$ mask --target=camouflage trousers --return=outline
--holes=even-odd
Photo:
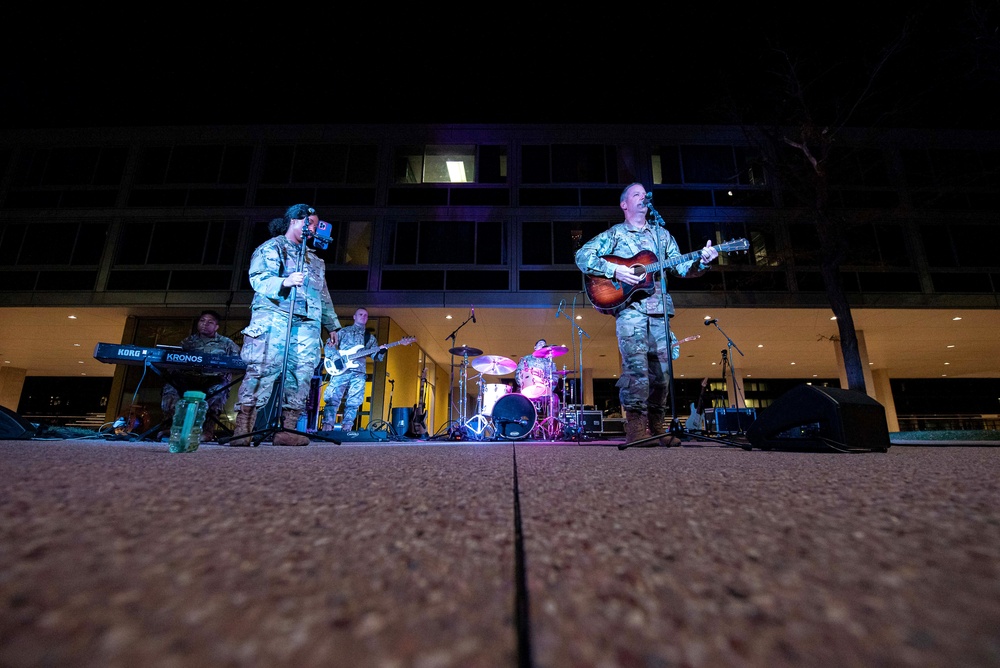
[[[617,384],[622,410],[647,413],[651,410],[665,412],[669,390],[670,361],[668,357],[670,347],[667,343],[667,325],[665,317],[650,317],[634,311],[625,311],[616,319],[616,331],[622,363],[621,374]],[[671,331],[672,340],[676,339]]]
[[[362,373],[347,372],[332,378],[324,392],[324,416],[329,415],[329,420],[332,422],[342,401],[346,404],[342,421],[342,429],[349,430],[355,426],[358,412],[364,400],[366,385],[366,375]]]
[[[247,405],[262,408],[267,405],[276,382],[280,376],[287,346],[287,365],[284,380],[284,393],[282,408],[298,412],[305,409],[314,372],[321,358],[321,323],[293,316],[290,343],[286,345],[287,323],[287,313],[267,310],[255,311],[247,328],[243,329],[244,341],[240,357],[248,364],[236,401],[237,408]]]

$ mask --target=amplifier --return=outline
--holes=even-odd
[[[603,430],[603,416],[601,411],[588,411],[584,410],[576,413],[577,424],[584,433],[601,433]]]
[[[716,432],[728,432],[733,433],[746,431],[756,419],[756,412],[754,408],[715,408]]]

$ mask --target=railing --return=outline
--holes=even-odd
[[[951,431],[955,430],[972,431],[987,431],[1000,429],[1000,415],[957,415],[950,415],[897,416],[900,431]]]

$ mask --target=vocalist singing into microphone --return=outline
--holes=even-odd
[[[669,355],[680,356],[672,330],[670,345],[667,340],[667,318],[673,316],[674,309],[670,293],[662,294],[660,276],[633,272],[632,266],[643,263],[632,260],[638,255],[651,252],[660,261],[683,256],[674,237],[662,226],[648,224],[653,195],[639,183],[632,183],[622,191],[619,204],[625,220],[598,234],[580,247],[575,256],[576,265],[586,274],[630,287],[630,297],[613,310],[622,365],[618,386],[621,405],[626,419],[626,442],[633,442],[651,436],[660,436],[661,445],[677,445],[680,441],[668,433],[665,421],[669,388]],[[719,254],[708,240],[698,259],[666,267],[668,274],[682,278],[693,278],[704,274]]]

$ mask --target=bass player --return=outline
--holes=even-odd
[[[609,313],[616,317],[616,332],[621,358],[621,374],[617,384],[621,405],[625,415],[626,443],[660,435],[659,444],[668,446],[679,445],[679,439],[667,433],[665,422],[668,395],[671,346],[668,342],[666,317],[673,317],[674,309],[670,293],[662,294],[659,276],[654,276],[649,290],[635,290],[631,298]],[[641,183],[632,183],[622,191],[619,202],[625,219],[582,245],[575,254],[575,263],[585,275],[602,278],[627,286],[636,286],[648,279],[647,275],[635,273],[629,265],[616,263],[605,257],[631,258],[647,250],[662,259],[682,256],[675,238],[665,229],[659,216],[655,214],[656,225],[650,225],[646,217],[656,212],[651,208],[652,198]],[[703,275],[719,254],[709,240],[697,258],[674,265],[666,265],[665,271],[678,277],[691,278]]]
[[[338,375],[332,377],[324,393],[324,407],[321,430],[326,431],[333,431],[337,412],[343,401],[344,411],[341,427],[343,433],[350,434],[353,430],[357,415],[365,397],[366,375],[366,365],[362,363],[354,365]],[[375,336],[366,330],[366,324],[369,316],[366,308],[358,308],[353,317],[353,324],[340,329],[335,337],[332,333],[324,348],[324,354],[327,360],[337,358],[343,350],[371,348],[375,342]],[[388,345],[382,345],[372,350],[371,357],[375,360],[384,359]]]

